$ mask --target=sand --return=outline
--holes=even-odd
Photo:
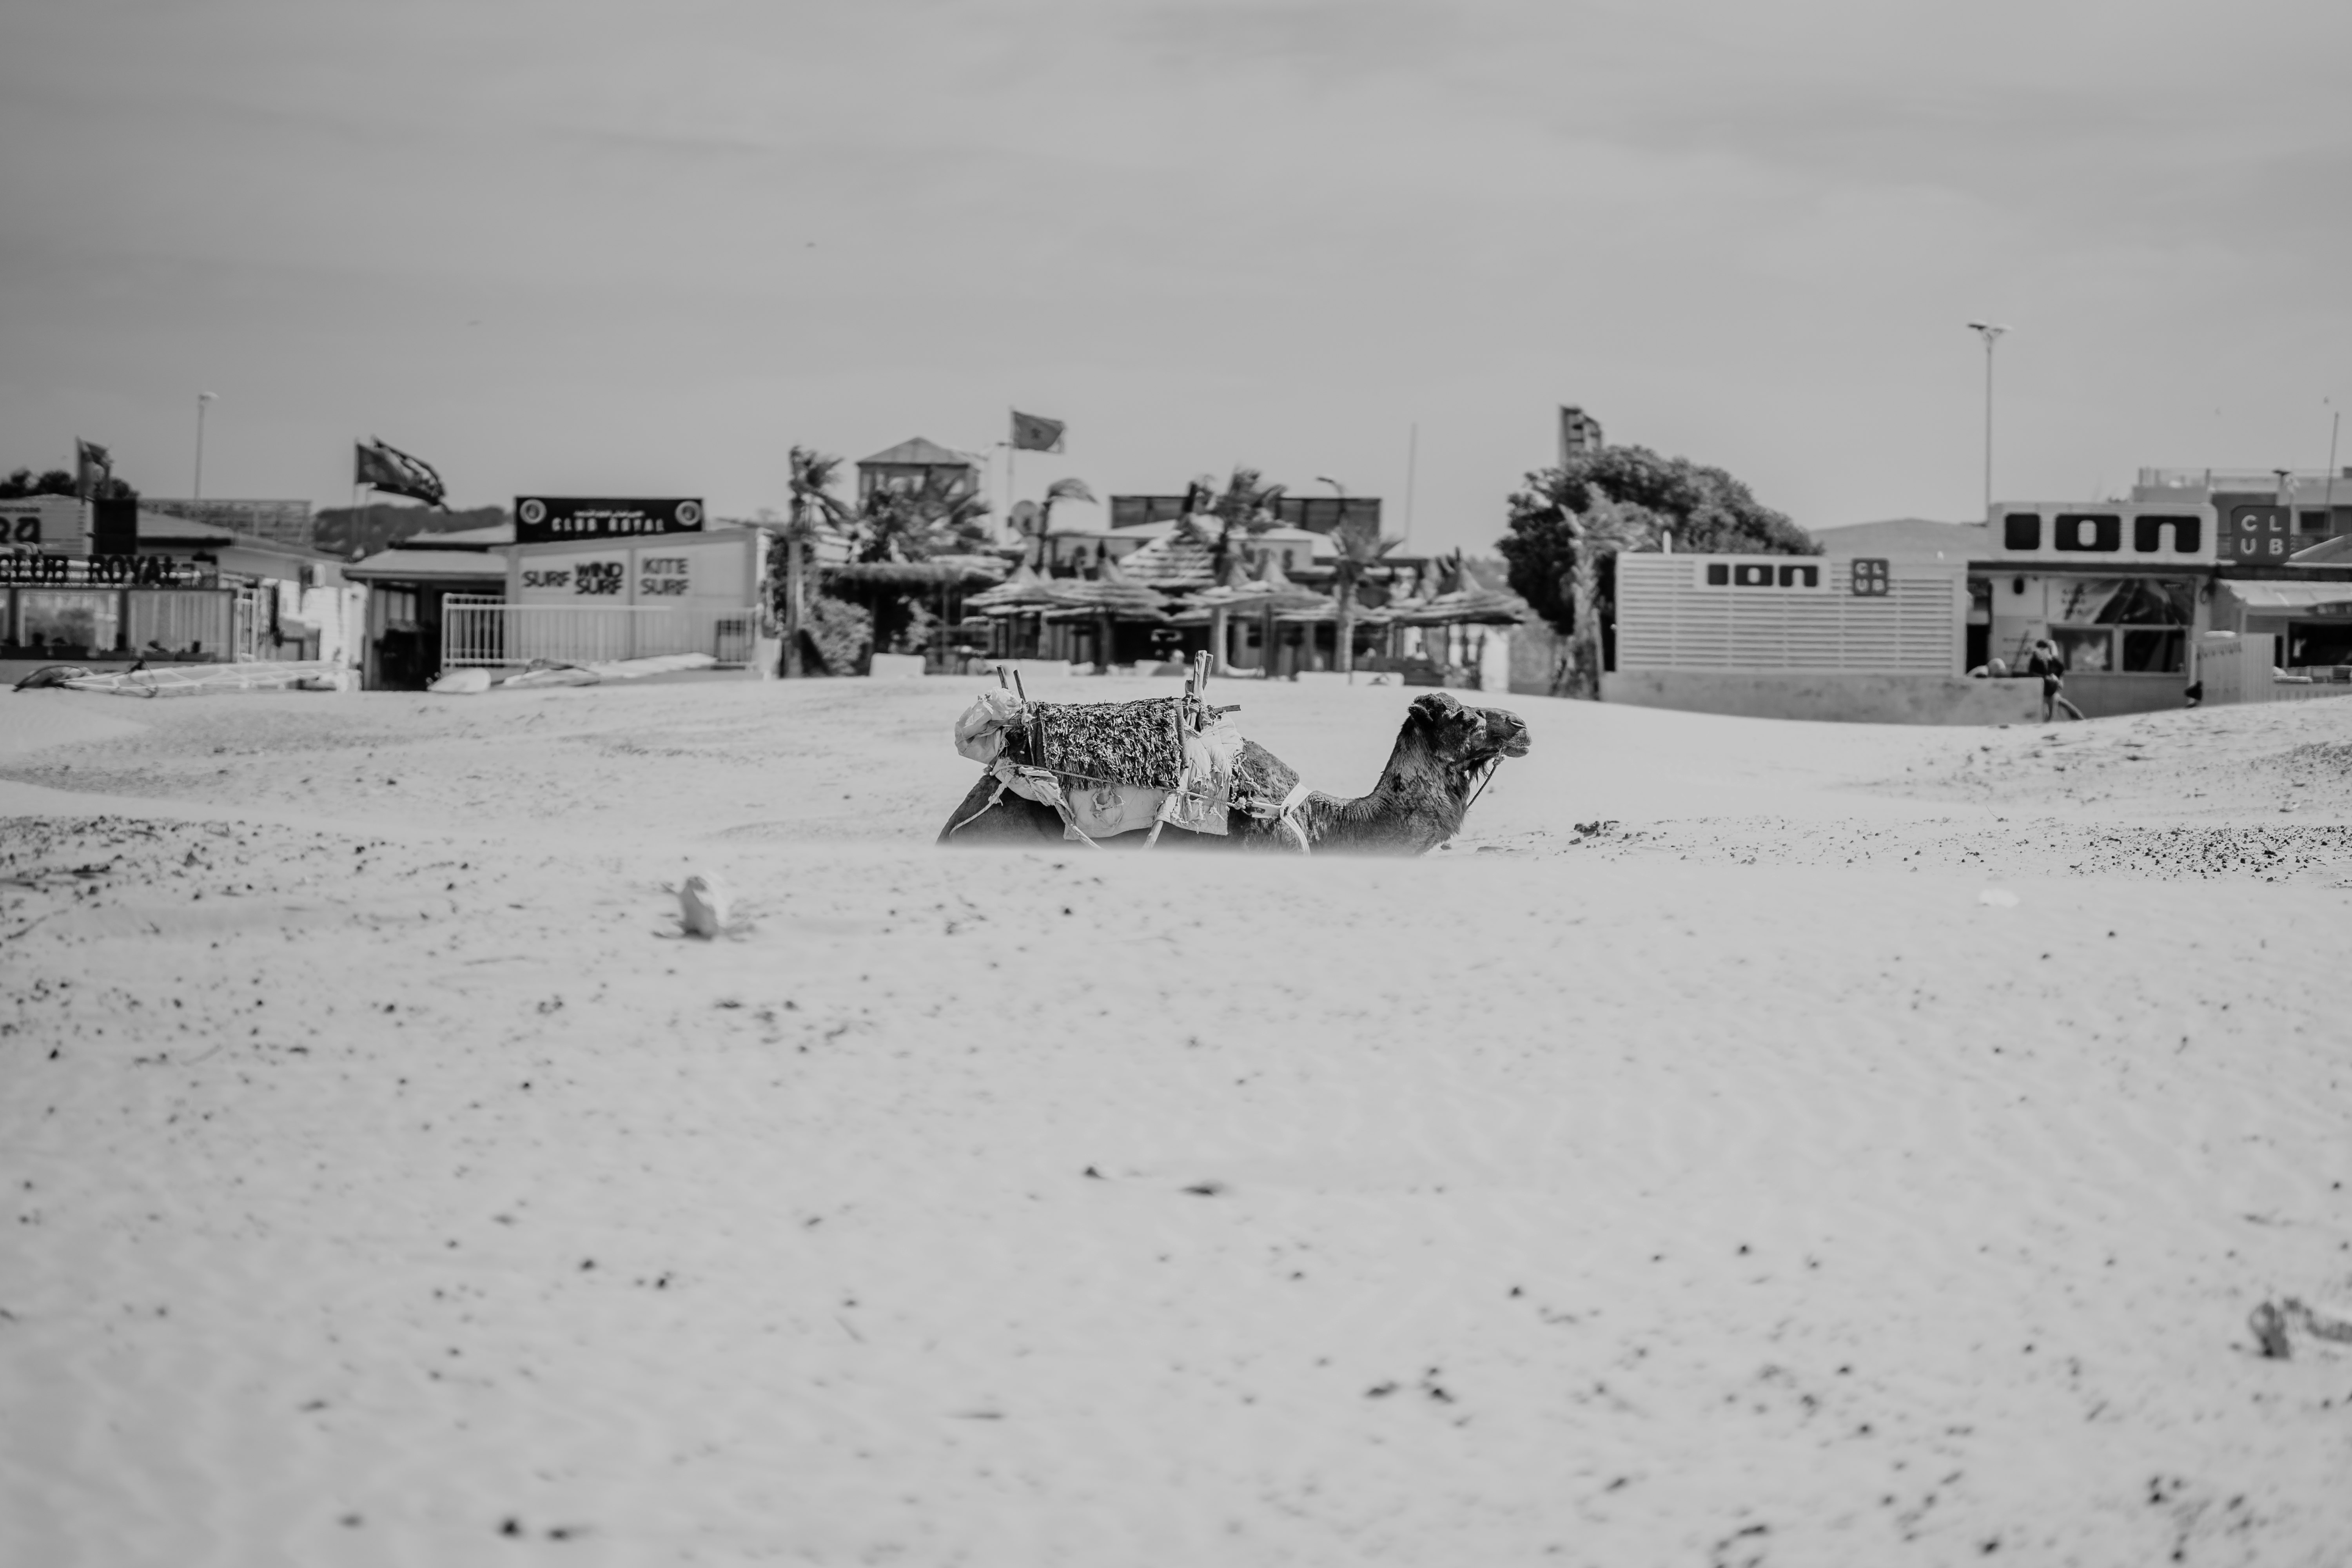
[[[699,681],[466,698],[290,693],[143,703],[74,692],[0,695],[0,1563],[2341,1563],[2352,1541],[2352,1355],[2301,1336],[2285,1362],[2255,1354],[2249,1310],[2352,1286],[2352,1064],[2339,953],[2352,918],[2352,700],[1987,731],[1777,724],[1514,698],[1536,746],[1500,773],[1455,847],[1412,863],[937,849],[929,842],[971,776],[946,737],[971,683]],[[1326,789],[1368,787],[1411,692],[1232,685],[1244,726]],[[725,941],[680,941],[667,887],[695,868],[732,883],[741,926]],[[1168,686],[1091,680],[1074,694],[1123,698]]]

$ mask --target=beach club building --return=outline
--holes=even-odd
[[[238,527],[235,503],[225,503],[207,518],[181,517],[140,501],[47,496],[0,502],[0,679],[13,679],[45,664],[75,664],[102,672],[132,667],[262,661],[357,662],[365,590],[344,576],[341,561],[311,548],[299,532],[250,533]]]
[[[535,663],[590,664],[676,654],[707,654],[717,666],[772,675],[779,654],[776,633],[760,601],[767,573],[768,534],[753,526],[709,526],[698,498],[580,498],[518,497],[512,522],[478,529],[415,536],[352,565],[350,574],[373,587],[366,661],[368,687],[415,690],[453,668],[520,669]]]
[[[1906,521],[1823,531],[1822,557],[1625,554],[1617,561],[1615,664],[1602,684],[1607,700],[1763,717],[1928,723],[2011,722],[2040,719],[2039,681],[2018,679],[2037,640],[2051,639],[2067,668],[2066,693],[2091,718],[2179,707],[2209,656],[2258,672],[2247,692],[2268,689],[2273,663],[2284,684],[2352,688],[2352,479],[2341,506],[2296,506],[2294,497],[2320,485],[2298,481],[2256,496],[2228,474],[2192,487],[2147,469],[2130,500],[1999,501],[1981,526]]]

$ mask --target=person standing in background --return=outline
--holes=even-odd
[[[2045,636],[2035,643],[2026,667],[2026,673],[2042,679],[2045,722],[2054,721],[2056,709],[2062,709],[2076,721],[2084,720],[2084,714],[2063,693],[2063,679],[2066,668],[2053,642]]]

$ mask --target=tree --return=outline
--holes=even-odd
[[[1508,568],[1509,585],[1570,642],[1570,693],[1597,700],[1602,663],[1601,627],[1612,592],[1616,554],[1674,548],[1698,553],[1819,554],[1821,548],[1786,516],[1759,503],[1747,486],[1724,470],[1636,447],[1606,447],[1577,454],[1565,465],[1529,473],[1525,489],[1509,497],[1508,533],[1497,542]]]
[[[942,554],[980,552],[993,543],[984,521],[991,504],[976,492],[959,492],[953,481],[934,469],[920,487],[910,490],[875,490],[856,523],[856,557],[861,562],[920,561]]]
[[[844,459],[836,455],[820,454],[812,448],[794,446],[789,455],[790,510],[783,539],[785,549],[784,674],[788,679],[803,677],[803,637],[808,610],[806,592],[808,545],[824,523],[845,524],[849,514],[842,501],[829,493]]]
[[[1336,654],[1339,672],[1351,675],[1355,602],[1358,584],[1384,556],[1404,542],[1399,536],[1381,537],[1368,520],[1345,516],[1329,535],[1334,548],[1334,591],[1337,600]]]
[[[28,468],[19,468],[0,480],[0,500],[16,500],[42,496],[72,496],[78,493],[75,477],[65,469],[47,470],[36,478]]]

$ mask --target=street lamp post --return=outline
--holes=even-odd
[[[1998,339],[2009,330],[2008,326],[1982,321],[1970,321],[1966,325],[1982,337],[1986,353],[1984,436],[1984,502],[1986,517],[1990,520],[1993,495],[1993,365],[1994,349]]]
[[[200,391],[196,395],[196,437],[193,500],[202,500],[202,472],[205,430],[205,407],[217,395],[208,391]]]

